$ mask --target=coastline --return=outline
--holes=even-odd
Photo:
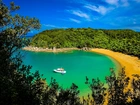
[[[128,55],[118,52],[111,51],[111,50],[97,48],[93,48],[88,50],[89,51],[99,53],[104,54],[114,59],[119,63],[121,67],[125,67],[125,72],[127,76],[131,78],[133,74],[140,74],[140,59],[139,61],[138,57],[135,57]],[[47,48],[41,48],[29,46],[25,47],[22,49],[24,50],[38,52],[51,52],[56,53],[61,52],[65,52],[73,50],[85,50],[86,52],[86,49],[70,48],[61,48],[57,49],[55,48],[51,49]]]
[[[65,52],[73,50],[80,50],[77,48],[56,48],[58,49],[54,48],[51,49],[47,48],[42,48],[38,47],[26,46],[28,47],[24,47],[23,50],[31,51],[38,52],[51,52],[55,53],[60,52]]]
[[[104,49],[95,48],[90,50],[93,52],[95,52],[107,55],[107,56],[111,57],[117,61],[119,62],[122,67],[125,67],[125,72],[128,77],[130,77],[130,79],[132,79],[132,75],[135,74],[140,74],[140,60],[136,57],[135,57],[128,55],[118,52],[115,52],[110,50]]]

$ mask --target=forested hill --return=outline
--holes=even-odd
[[[33,46],[46,48],[54,48],[52,47],[61,48],[69,48],[74,47],[81,48],[85,47],[96,48],[103,48],[121,52],[128,54],[133,55],[140,57],[140,33],[130,30],[104,30],[100,29],[84,28],[69,28],[67,29],[57,29],[47,30],[42,32],[38,34],[33,37],[30,45]]]

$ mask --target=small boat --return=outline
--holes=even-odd
[[[62,68],[58,68],[53,70],[53,71],[57,73],[62,73],[63,74],[67,72]]]

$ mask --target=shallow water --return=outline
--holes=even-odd
[[[108,76],[110,73],[109,68],[113,67],[116,71],[118,69],[118,65],[116,61],[109,57],[101,54],[91,52],[79,51],[72,51],[65,53],[52,53],[38,52],[34,52],[24,51],[24,56],[23,58],[24,64],[31,65],[33,66],[31,70],[33,72],[37,70],[39,70],[40,74],[43,74],[43,77],[46,78],[48,84],[50,81],[51,77],[53,77],[58,82],[60,86],[63,86],[63,88],[69,88],[73,82],[74,83],[77,85],[78,85],[80,92],[80,96],[85,95],[90,92],[90,91],[89,87],[85,84],[85,77],[87,76],[91,82],[92,77],[93,78],[101,78],[99,79],[103,82],[105,82],[105,76]],[[53,70],[61,67],[65,69],[67,73],[65,74],[54,73]]]

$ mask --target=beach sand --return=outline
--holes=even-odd
[[[111,51],[111,50],[104,49],[94,48],[96,49],[91,49],[91,51],[99,53],[104,54],[113,58],[118,61],[121,65],[123,67],[125,67],[125,72],[128,77],[132,78],[132,74],[139,74],[140,76],[140,59],[139,59],[136,57],[135,57],[128,55],[118,52]]]
[[[132,79],[132,75],[135,74],[139,74],[140,76],[140,59],[139,59],[136,57],[124,54],[119,52],[115,52],[110,50],[104,49],[94,48],[96,49],[91,49],[91,51],[99,53],[104,54],[114,59],[119,62],[122,67],[125,67],[125,70],[126,76],[130,77],[130,82]],[[125,90],[130,89],[131,84],[129,82],[128,88],[125,88],[127,89]],[[104,105],[107,105],[107,101],[106,99]]]

